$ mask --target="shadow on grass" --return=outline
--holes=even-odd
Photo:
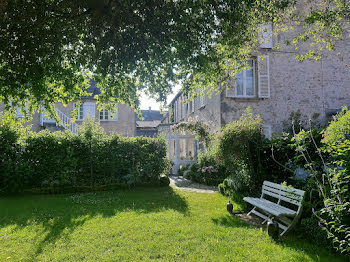
[[[212,218],[213,223],[220,226],[228,227],[232,227],[236,228],[241,227],[252,228],[252,226],[241,220],[237,217],[233,215],[225,214],[227,215],[222,216],[218,218]]]
[[[335,253],[335,251],[325,247],[316,245],[316,244],[306,240],[303,235],[293,230],[285,236],[281,237],[276,241],[272,240],[275,244],[280,246],[286,248],[297,251],[292,258],[296,261],[305,261],[305,254],[313,261],[350,261],[349,257]],[[249,228],[259,230],[263,229],[265,232],[266,224],[262,225],[261,224],[262,219],[258,224],[255,220],[253,224],[249,224],[236,216],[227,214],[218,218],[212,218],[213,223],[219,226],[229,227],[234,228]],[[333,260],[329,260],[330,257]],[[267,232],[264,233],[267,234]]]
[[[17,197],[0,198],[0,229],[9,225],[15,225],[14,230],[22,228],[32,223],[42,224],[44,228],[42,234],[46,234],[45,238],[39,243],[33,259],[42,252],[46,245],[54,242],[59,238],[72,232],[78,227],[82,225],[88,220],[96,216],[111,217],[123,212],[152,213],[167,210],[172,210],[188,215],[188,205],[185,199],[179,195],[170,187],[164,188],[144,188],[140,189],[84,193],[60,195],[43,195],[37,196],[33,195]]]
[[[304,239],[302,235],[296,235],[295,231],[292,231],[286,236],[280,238],[279,240],[275,241],[271,239],[275,244],[288,249],[298,251],[290,258],[294,261],[335,261],[350,261],[349,258],[343,255],[337,254],[333,251],[317,245]],[[249,228],[253,229],[260,230],[256,225],[251,225],[242,220],[236,216],[227,214],[217,218],[212,218],[213,223],[219,226],[230,228]],[[259,227],[264,229],[267,225],[261,226]],[[267,232],[264,233],[267,234]]]

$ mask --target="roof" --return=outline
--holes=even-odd
[[[148,109],[150,110],[141,110],[141,113],[144,119],[142,120],[140,120],[136,113],[136,121],[160,121],[163,117],[163,115],[167,112],[162,113],[158,110],[152,110]]]
[[[136,121],[136,127],[145,128],[155,128],[162,122],[159,120],[155,120],[153,121]]]
[[[99,95],[101,93],[100,88],[97,87],[97,84],[95,80],[93,79],[88,80],[90,81],[90,85],[85,91],[91,94],[90,96],[84,96],[82,97],[87,98],[94,97],[95,95]]]

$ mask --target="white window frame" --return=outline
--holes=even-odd
[[[77,111],[77,116],[76,120],[80,120],[80,121],[84,119],[85,119],[84,113],[84,109],[83,104],[85,103],[81,102],[79,107]],[[74,105],[74,109],[75,109],[77,104],[75,102]]]
[[[253,94],[251,95],[247,95],[246,79],[246,75],[247,69],[245,69],[241,71],[243,80],[242,79],[243,87],[243,95],[240,95],[236,92],[238,92],[238,83],[236,84],[235,89],[235,97],[240,98],[252,98],[257,97],[256,90],[256,61],[255,59],[251,59],[247,62],[252,61],[253,61],[253,65],[251,69],[253,70]]]
[[[116,108],[116,113],[115,111],[113,119],[111,116],[112,114],[111,112],[107,110],[105,110],[105,105],[103,105],[103,109],[100,111],[99,112],[99,120],[102,121],[118,121],[119,116],[118,105],[117,103]],[[107,120],[106,117],[106,111],[107,111]],[[102,112],[102,116],[103,116],[101,120],[101,114]]]
[[[205,107],[205,95],[204,90],[201,90],[199,96],[199,109]]]

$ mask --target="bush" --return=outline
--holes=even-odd
[[[262,170],[261,157],[263,146],[264,137],[262,131],[262,119],[259,117],[254,117],[248,108],[239,120],[226,125],[221,131],[217,138],[213,148],[216,152],[216,161],[226,168],[226,173],[231,179],[237,187],[240,192],[249,193],[259,190],[264,179]]]
[[[323,200],[324,206],[316,214],[320,220],[321,224],[327,232],[329,237],[332,239],[334,247],[339,251],[350,254],[350,217],[349,213],[350,207],[350,129],[350,111],[345,110],[334,118],[325,132],[323,142],[325,145],[325,151],[330,154],[331,160],[325,168],[323,176],[326,177],[318,182],[320,182],[320,194]]]
[[[0,115],[0,193],[2,190],[11,193],[16,193],[22,191],[27,179],[26,164],[22,160],[23,148],[24,144],[23,139],[28,130],[24,128],[22,124],[12,117],[11,112],[6,114]]]
[[[16,126],[7,124],[0,124],[0,152],[1,156],[0,169],[0,192],[6,193],[27,191],[33,188],[40,189],[36,191],[44,192],[43,188],[49,188],[49,191],[61,192],[65,188],[72,188],[85,187],[94,188],[107,185],[123,185],[131,186],[143,184],[166,185],[166,178],[160,179],[161,175],[166,174],[171,166],[166,158],[166,146],[164,138],[150,138],[138,137],[128,138],[117,135],[107,136],[101,129],[98,124],[89,120],[84,122],[78,135],[74,135],[68,131],[51,133],[46,131],[24,135],[24,132],[20,132]]]
[[[303,237],[304,238],[317,245],[326,248],[332,248],[332,241],[328,238],[327,233],[326,231],[319,226],[319,222],[317,218],[313,216],[314,217],[310,217],[302,219],[301,222],[299,230]]]
[[[302,131],[293,138],[296,144],[296,149],[299,153],[301,158],[306,162],[305,166],[308,170],[311,176],[307,184],[311,188],[311,192],[317,191],[316,201],[313,202],[313,207],[312,211],[319,220],[319,225],[327,232],[328,236],[332,241],[334,248],[341,252],[350,253],[350,243],[349,239],[350,231],[350,218],[349,214],[350,206],[350,193],[349,189],[350,181],[350,145],[349,134],[350,112],[343,111],[335,117],[323,134],[324,138],[322,141],[323,145],[321,149],[319,145],[319,139],[314,137],[313,131]],[[310,143],[313,146],[308,145],[308,138],[312,138]]]
[[[159,180],[159,182],[160,186],[164,187],[169,186],[170,182],[170,181],[169,177],[165,176],[161,176]]]
[[[178,175],[180,176],[184,176],[184,172],[189,169],[189,168],[191,164],[187,164],[185,165],[181,165],[179,169],[178,170]]]

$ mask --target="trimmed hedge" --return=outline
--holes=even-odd
[[[7,123],[0,122],[0,193],[16,193],[25,191],[46,192],[64,192],[68,189],[79,188],[105,188],[109,185],[130,186],[146,184],[151,185],[166,185],[165,181],[160,180],[161,175],[167,174],[170,164],[166,157],[166,144],[164,138],[154,138],[136,137],[128,138],[115,134],[108,137],[97,124],[90,119],[83,124],[78,136],[68,132],[56,132],[42,131],[38,133],[29,132],[25,134]]]

